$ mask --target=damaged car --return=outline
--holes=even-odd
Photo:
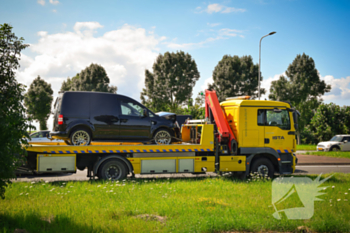
[[[69,145],[89,145],[91,141],[126,142],[141,142],[161,144],[169,144],[175,139],[180,137],[180,132],[176,114],[163,112],[156,114],[137,101],[129,97],[117,94],[97,92],[91,92],[68,91],[60,93],[55,102],[54,107],[54,117],[53,128],[49,135],[53,138],[63,140]]]

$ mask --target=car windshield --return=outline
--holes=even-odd
[[[341,141],[342,137],[338,136],[334,136],[330,141],[334,141],[339,142]]]

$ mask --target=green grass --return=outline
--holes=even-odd
[[[350,152],[344,152],[338,151],[340,152],[335,152],[329,151],[331,152],[307,152],[304,154],[311,155],[324,156],[331,157],[348,158],[350,158]]]
[[[316,145],[302,144],[300,145],[296,145],[296,149],[299,150],[316,150]]]
[[[30,232],[193,232],[254,231],[297,231],[298,226],[305,226],[315,232],[350,232],[350,203],[345,199],[349,197],[345,193],[350,192],[350,175],[336,174],[322,186],[336,186],[325,190],[326,194],[319,197],[326,201],[321,202],[315,201],[315,215],[309,220],[289,220],[285,218],[278,220],[273,217],[274,209],[271,202],[272,181],[242,181],[221,177],[217,178],[149,179],[139,179],[116,183],[99,181],[95,182],[86,181],[82,182],[28,183],[21,182],[15,183],[6,189],[6,200],[0,200],[0,232],[13,232],[15,228],[24,229]],[[154,218],[137,218],[143,214],[149,214],[166,217],[164,221],[158,221]]]

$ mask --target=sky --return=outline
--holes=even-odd
[[[0,24],[7,23],[13,26],[13,32],[19,37],[23,37],[30,47],[23,51],[20,62],[21,66],[17,73],[17,80],[28,86],[38,75],[50,84],[56,97],[63,81],[74,76],[92,63],[101,64],[106,70],[111,84],[118,87],[118,93],[129,96],[139,101],[144,82],[146,69],[151,70],[157,56],[166,52],[183,51],[190,54],[197,64],[200,76],[193,91],[194,97],[212,82],[212,72],[224,55],[252,55],[254,64],[259,62],[259,39],[274,30],[276,34],[263,38],[261,49],[261,70],[263,78],[261,85],[268,92],[262,98],[267,98],[271,82],[284,74],[288,66],[298,54],[304,53],[313,58],[321,79],[332,86],[331,92],[324,95],[323,99],[326,104],[332,102],[342,106],[349,105],[348,101],[350,94],[350,1],[298,0],[184,1],[160,1],[133,0],[123,1],[113,0],[85,1],[51,0],[1,0],[0,5]],[[47,127],[52,128],[52,117],[49,118]]]

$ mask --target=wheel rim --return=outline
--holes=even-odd
[[[89,141],[90,141],[90,137],[88,133],[86,131],[80,130],[78,131],[77,131],[73,134],[72,139],[72,143],[75,145],[88,145]]]
[[[109,179],[115,180],[120,178],[122,174],[120,166],[116,165],[110,165],[105,171],[105,176],[108,180]]]
[[[156,144],[170,144],[171,140],[171,135],[166,131],[162,131],[158,132],[155,136],[155,140]]]
[[[269,171],[268,167],[265,165],[260,165],[257,169],[258,174],[263,175],[268,175]]]

